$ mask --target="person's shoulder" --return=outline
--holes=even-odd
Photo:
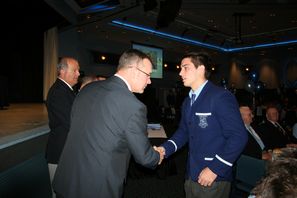
[[[219,86],[210,81],[209,80],[205,86],[206,88],[210,90],[214,93],[220,94],[225,93],[229,93],[227,92],[232,93],[222,87]]]
[[[234,93],[233,95],[229,90],[224,89],[224,88],[214,84],[215,83],[209,82],[205,85],[207,86],[207,91],[211,96],[212,94],[213,99],[220,99],[227,98],[231,98],[235,99]]]
[[[58,78],[57,78],[55,82],[53,84],[50,89],[54,90],[57,89],[67,89],[65,90],[70,89],[67,84]]]
[[[50,88],[48,92],[48,97],[52,97],[50,96],[56,97],[60,95],[66,95],[72,92],[72,90],[62,81],[57,79],[55,82]]]

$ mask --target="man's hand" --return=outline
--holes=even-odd
[[[159,161],[158,165],[160,165],[164,158],[165,154],[165,148],[163,147],[158,147],[154,146],[152,147],[156,150],[155,151],[159,152],[160,157],[160,161]]]
[[[213,172],[207,167],[205,168],[201,171],[201,172],[198,177],[198,183],[202,185],[203,186],[211,186],[212,184],[215,180],[217,176],[214,172]]]

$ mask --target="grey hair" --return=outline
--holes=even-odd
[[[62,59],[61,57],[57,66],[57,74],[59,75],[61,70],[63,69],[67,69],[68,67],[68,61],[71,59],[75,60],[74,58],[70,57],[62,57]]]
[[[128,68],[129,66],[135,64],[133,63],[138,63],[140,61],[144,59],[148,59],[152,64],[152,61],[150,57],[146,54],[138,50],[134,49],[130,49],[130,50],[125,51],[121,56],[119,60],[119,64],[117,68],[117,70],[123,69],[124,68]]]

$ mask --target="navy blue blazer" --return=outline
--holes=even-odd
[[[219,176],[216,179],[216,181],[232,181],[232,166],[244,148],[248,138],[247,133],[240,115],[237,101],[232,93],[217,86],[210,82],[207,82],[200,94],[192,106],[190,106],[190,98],[188,97],[184,100],[182,108],[182,116],[179,127],[172,137],[162,145],[166,150],[166,157],[168,157],[187,143],[189,143],[189,148],[186,177],[190,176],[193,181],[197,181],[200,173],[206,166]]]

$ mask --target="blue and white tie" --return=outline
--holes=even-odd
[[[196,94],[192,94],[191,99],[191,107],[195,101],[196,97]]]

